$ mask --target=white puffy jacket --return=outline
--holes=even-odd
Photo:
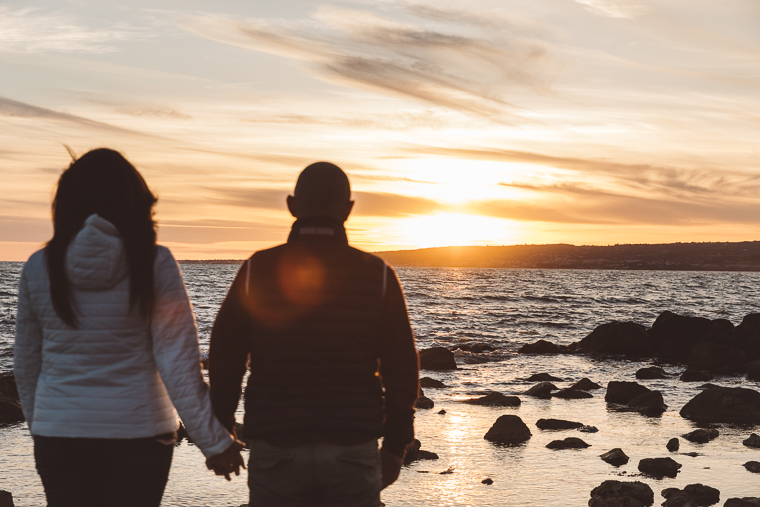
[[[137,309],[130,310],[128,266],[122,240],[113,224],[93,214],[70,244],[66,259],[66,271],[71,287],[71,297],[78,320],[78,329],[69,328],[58,318],[51,301],[49,280],[43,249],[33,254],[24,267],[20,281],[14,355],[14,370],[24,414],[33,435],[63,437],[106,438],[137,438],[154,436],[174,431],[178,428],[176,409],[195,443],[207,457],[222,452],[232,443],[232,437],[213,415],[208,390],[201,373],[196,324],[177,262],[167,248],[158,246],[154,267],[155,310],[152,319],[141,318]]]

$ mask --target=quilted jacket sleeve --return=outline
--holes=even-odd
[[[42,364],[42,329],[32,308],[28,286],[27,267],[25,266],[19,284],[14,351],[14,375],[16,380],[23,412],[31,431],[34,417],[35,394]]]
[[[233,441],[232,436],[213,415],[208,389],[201,372],[197,330],[187,292],[177,263],[167,249],[159,247],[155,269],[155,310],[151,325],[154,357],[159,371],[170,397],[186,428],[196,444],[207,457],[223,452]]]

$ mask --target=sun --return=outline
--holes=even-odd
[[[507,220],[470,214],[450,213],[440,213],[436,214],[400,219],[393,224],[399,242],[407,244],[414,248],[424,248],[450,246],[466,246],[470,245],[509,244],[515,241],[516,233],[513,223]]]

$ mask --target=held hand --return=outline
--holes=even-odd
[[[241,467],[245,469],[244,459],[239,452],[245,447],[244,443],[238,440],[234,440],[232,444],[223,452],[207,458],[206,462],[207,468],[213,471],[217,475],[222,475],[229,481],[231,480],[230,473],[234,473],[239,476]]]
[[[400,457],[386,450],[381,448],[380,454],[381,462],[382,484],[382,488],[384,489],[394,483],[399,476],[403,461]]]

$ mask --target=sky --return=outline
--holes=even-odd
[[[24,260],[51,237],[50,204],[58,177],[71,161],[66,145],[78,156],[98,146],[117,149],[137,166],[158,198],[159,241],[181,259],[240,259],[286,239],[292,220],[284,205],[301,169],[321,159],[340,165],[351,178],[355,209],[346,225],[352,245],[371,251],[462,245],[663,243],[667,242],[760,240],[760,3],[756,0],[353,0],[346,1],[150,0],[0,1],[0,260]]]

